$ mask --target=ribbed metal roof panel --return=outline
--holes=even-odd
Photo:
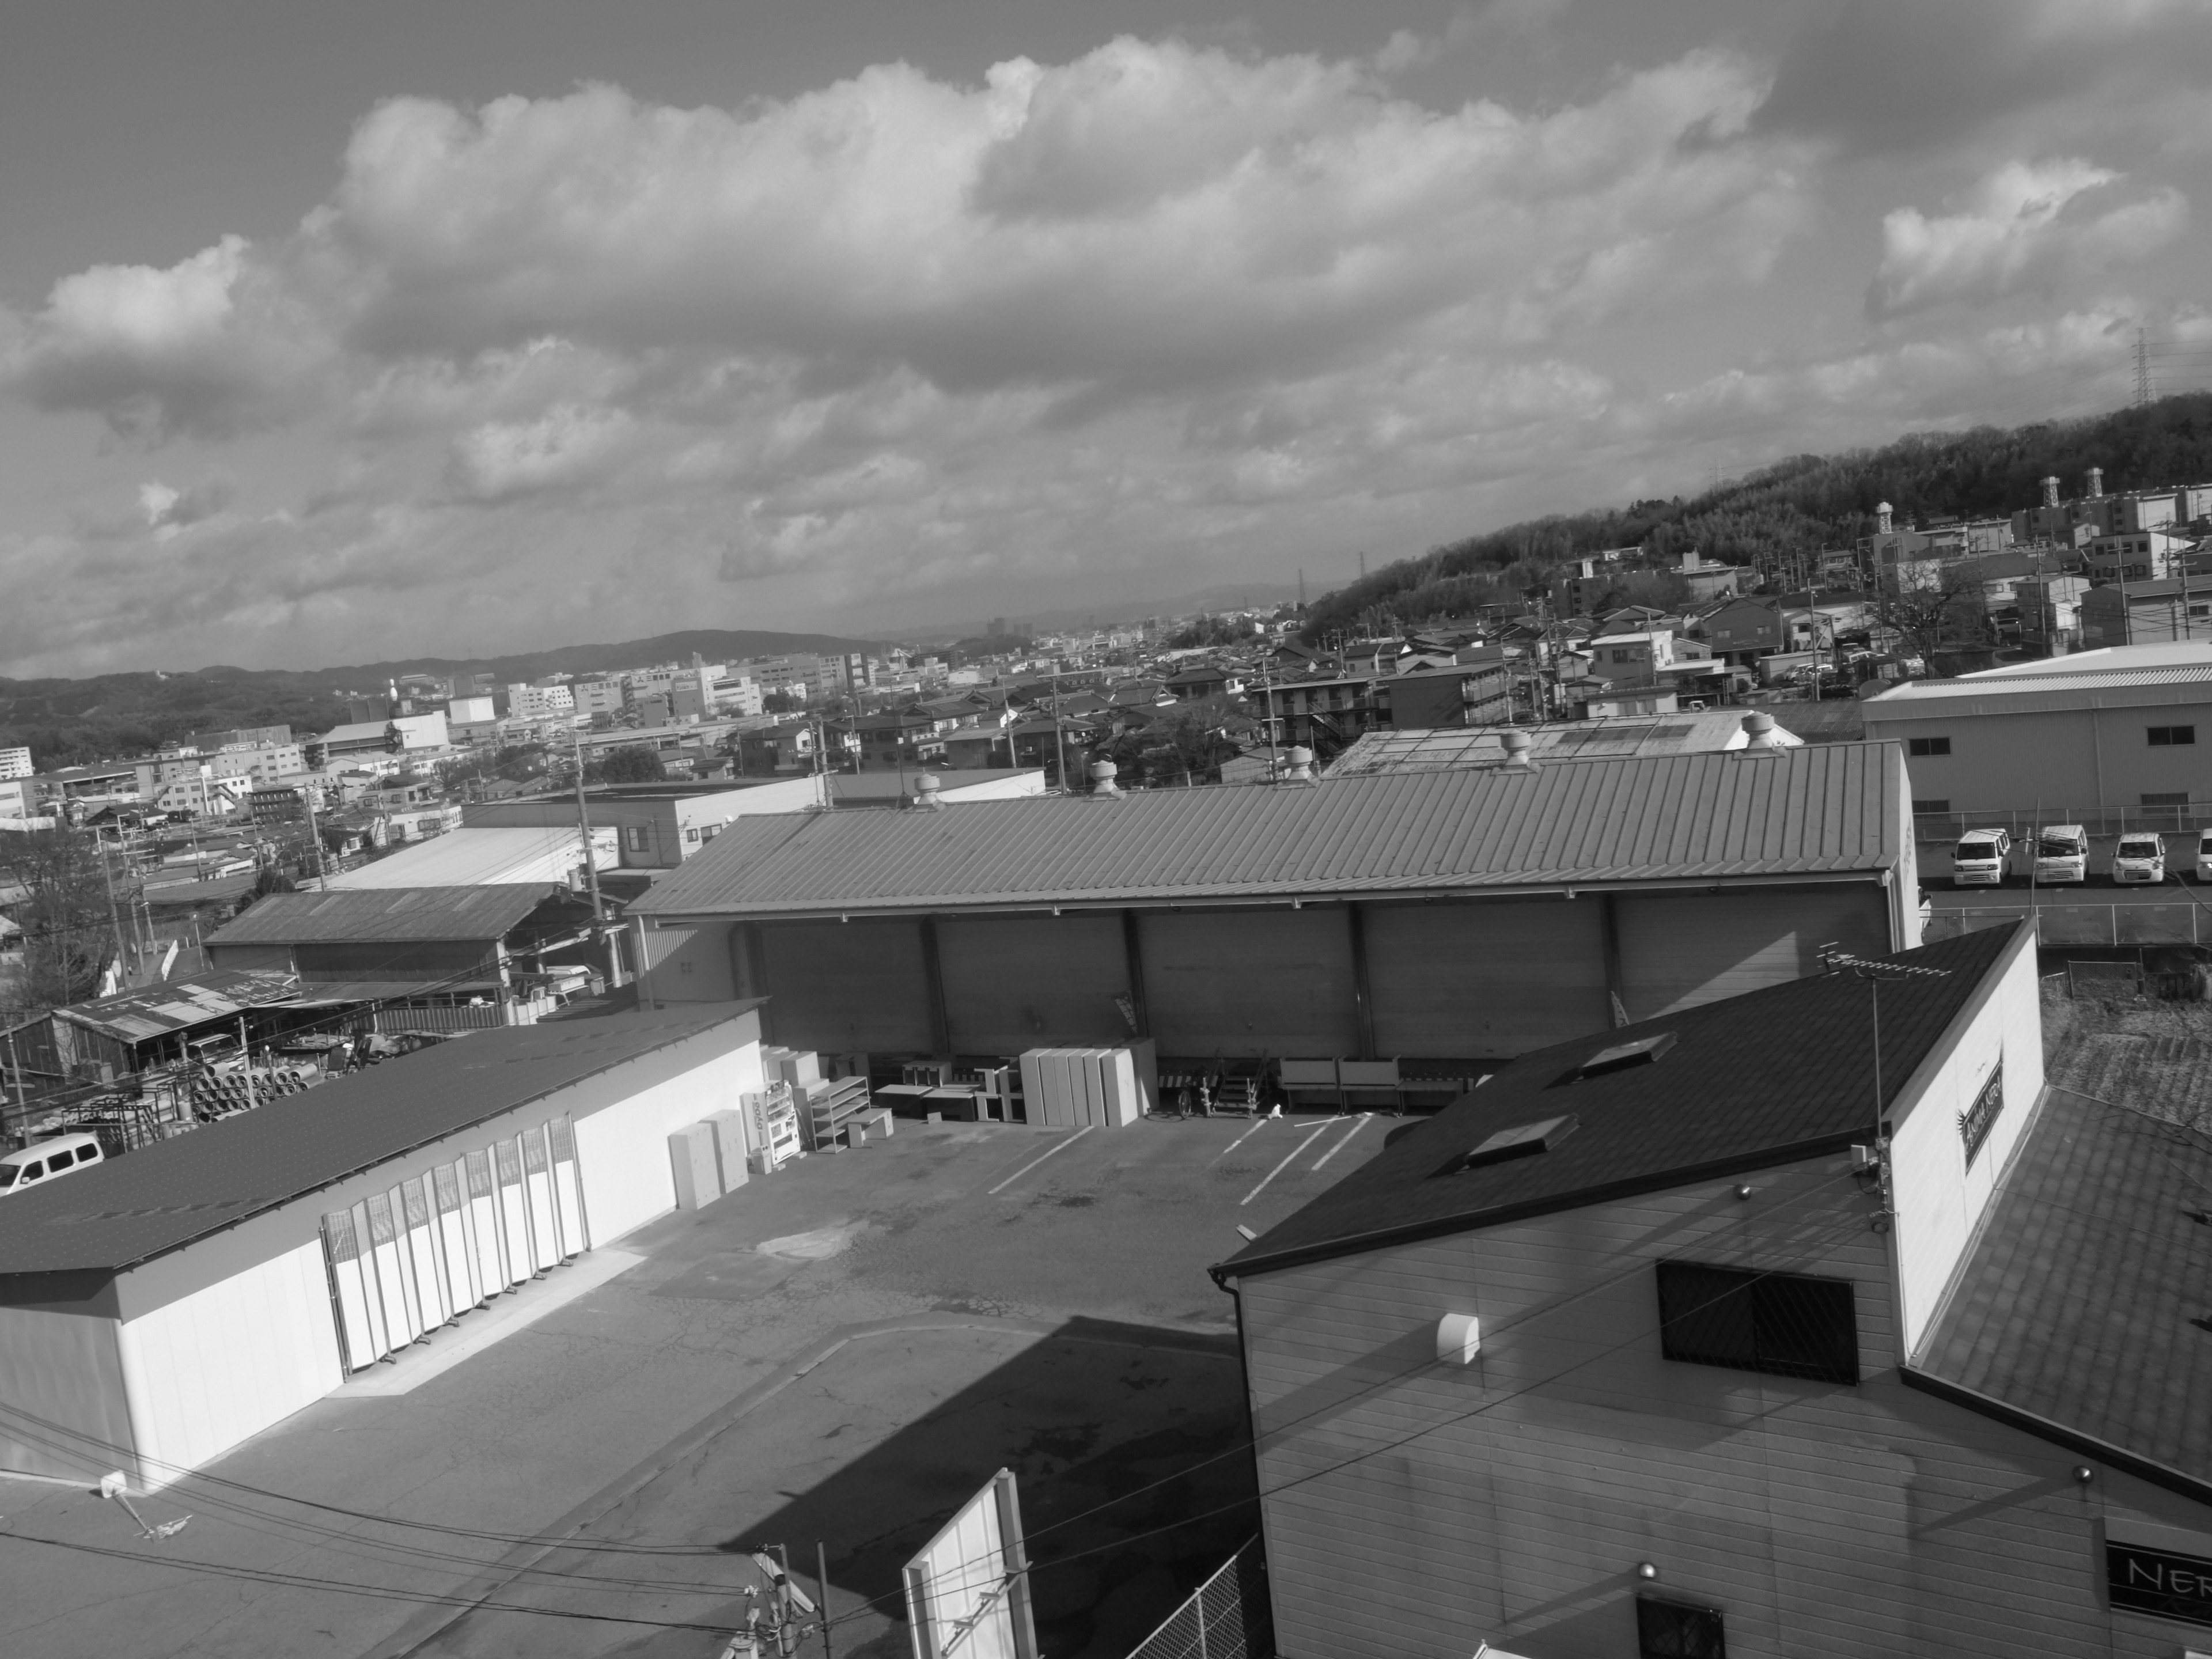
[[[501,938],[561,887],[545,882],[459,887],[424,887],[313,891],[268,895],[206,940],[207,945],[489,939]]]
[[[121,1268],[182,1245],[631,1060],[698,1036],[760,1005],[745,1002],[483,1030],[316,1087],[0,1200],[0,1275]]]
[[[1661,756],[1539,766],[1534,771],[1464,770],[1341,779],[1312,787],[1228,787],[1137,793],[1118,800],[1054,797],[948,805],[937,811],[811,816],[794,830],[789,820],[738,822],[631,907],[631,914],[763,915],[1054,903],[1115,902],[1549,885],[1602,880],[1663,880],[1878,872],[1899,861],[1905,782],[1895,745],[1842,743],[1767,753]]]

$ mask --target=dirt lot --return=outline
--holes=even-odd
[[[139,1508],[151,1523],[193,1516],[173,1538],[145,1540],[120,1509],[74,1487],[0,1478],[0,1650],[17,1659],[125,1650],[137,1656],[713,1655],[739,1613],[753,1545],[783,1542],[811,1592],[816,1540],[826,1544],[839,1658],[887,1659],[907,1650],[897,1570],[960,1500],[1006,1466],[1019,1475],[1044,1648],[1058,1659],[1123,1654],[1254,1529],[1231,1305],[1203,1270],[1238,1247],[1237,1223],[1261,1231],[1381,1147],[1388,1120],[1152,1122],[1078,1136],[983,1127],[902,1127],[895,1139],[756,1182],[713,1208],[660,1221],[619,1243],[642,1261],[442,1370],[435,1339],[363,1390],[342,1390]]]

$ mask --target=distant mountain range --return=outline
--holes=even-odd
[[[690,630],[629,641],[561,647],[534,653],[467,659],[425,658],[310,670],[249,670],[221,665],[190,672],[139,672],[79,678],[0,679],[0,748],[27,744],[40,769],[138,754],[198,732],[287,723],[301,732],[322,731],[343,718],[334,692],[374,692],[401,675],[423,673],[444,678],[488,672],[499,684],[700,656],[715,663],[749,656],[879,650],[868,641],[828,635],[750,630]]]

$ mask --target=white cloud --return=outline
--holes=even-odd
[[[2154,254],[2179,238],[2187,226],[2188,204],[2178,191],[2162,188],[2132,202],[2112,199],[2120,174],[2076,158],[2006,164],[1980,181],[1957,213],[1934,217],[1906,206],[1884,216],[1882,262],[1866,297],[1870,316],[1892,317],[1950,302],[1987,303],[2028,288],[2048,288],[2068,277],[2095,273]]]

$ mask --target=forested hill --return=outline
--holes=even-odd
[[[2212,393],[2193,393],[2081,421],[1906,437],[1881,448],[1835,455],[1796,457],[1699,495],[1531,520],[1474,536],[1382,568],[1316,602],[1308,617],[1310,636],[1390,618],[1402,625],[1468,612],[1480,605],[1516,600],[1569,557],[1607,548],[1641,544],[1662,554],[1694,548],[1708,557],[1743,564],[1760,552],[1796,553],[1846,545],[1871,529],[1873,507],[1886,499],[1905,526],[1924,515],[2002,516],[2037,502],[2042,477],[2056,474],[2075,495],[2088,466],[2101,466],[2107,492],[2212,479]]]
[[[629,641],[556,647],[521,655],[463,659],[416,659],[325,669],[254,671],[218,665],[188,673],[130,672],[77,678],[0,679],[0,746],[28,745],[40,770],[149,752],[162,743],[207,730],[289,723],[298,732],[320,732],[345,719],[340,692],[374,693],[401,675],[421,672],[443,678],[484,671],[500,684],[534,680],[556,672],[578,673],[689,659],[696,653],[715,663],[749,656],[869,651],[878,654],[883,647],[834,635],[750,630],[695,630]]]

